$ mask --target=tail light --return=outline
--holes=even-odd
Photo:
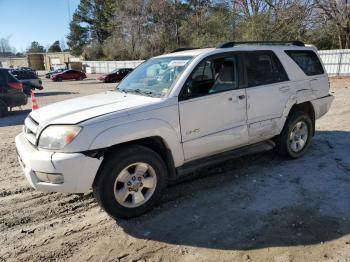
[[[10,88],[17,90],[23,90],[23,84],[19,82],[11,82],[7,84],[11,87]]]

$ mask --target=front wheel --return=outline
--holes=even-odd
[[[276,147],[279,153],[284,156],[294,159],[301,157],[306,151],[311,141],[312,136],[313,132],[313,128],[312,121],[309,115],[304,112],[299,111],[294,113],[287,119],[284,127],[280,135],[276,139]]]
[[[152,208],[160,197],[167,184],[168,180],[166,168],[164,162],[159,155],[152,150],[146,147],[135,145],[124,147],[106,156],[105,160],[93,187],[94,194],[97,201],[108,214],[114,218],[129,218],[139,216]]]

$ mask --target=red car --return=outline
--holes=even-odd
[[[71,80],[82,80],[86,78],[86,74],[83,72],[76,70],[65,70],[65,71],[55,74],[51,75],[50,79],[54,81]]]
[[[119,68],[121,69],[116,69],[111,72],[107,74],[102,75],[98,77],[97,76],[97,81],[98,80],[102,81],[106,83],[111,82],[116,82],[120,81],[134,69],[131,68]]]

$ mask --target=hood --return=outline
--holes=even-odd
[[[81,97],[67,100],[49,105],[31,112],[30,115],[39,125],[42,128],[50,124],[76,124],[85,120],[99,116],[115,112],[122,111],[137,107],[156,103],[161,100],[161,98],[157,98],[131,94],[126,94],[114,91],[107,91],[107,92]],[[38,102],[40,106],[40,97]]]

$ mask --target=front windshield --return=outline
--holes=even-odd
[[[139,66],[133,71],[121,82],[117,88],[117,90],[124,92],[133,92],[141,94],[160,97],[166,95],[177,78],[183,71],[193,57],[189,56],[174,56],[172,57],[166,57],[156,58],[150,59],[145,62]]]

